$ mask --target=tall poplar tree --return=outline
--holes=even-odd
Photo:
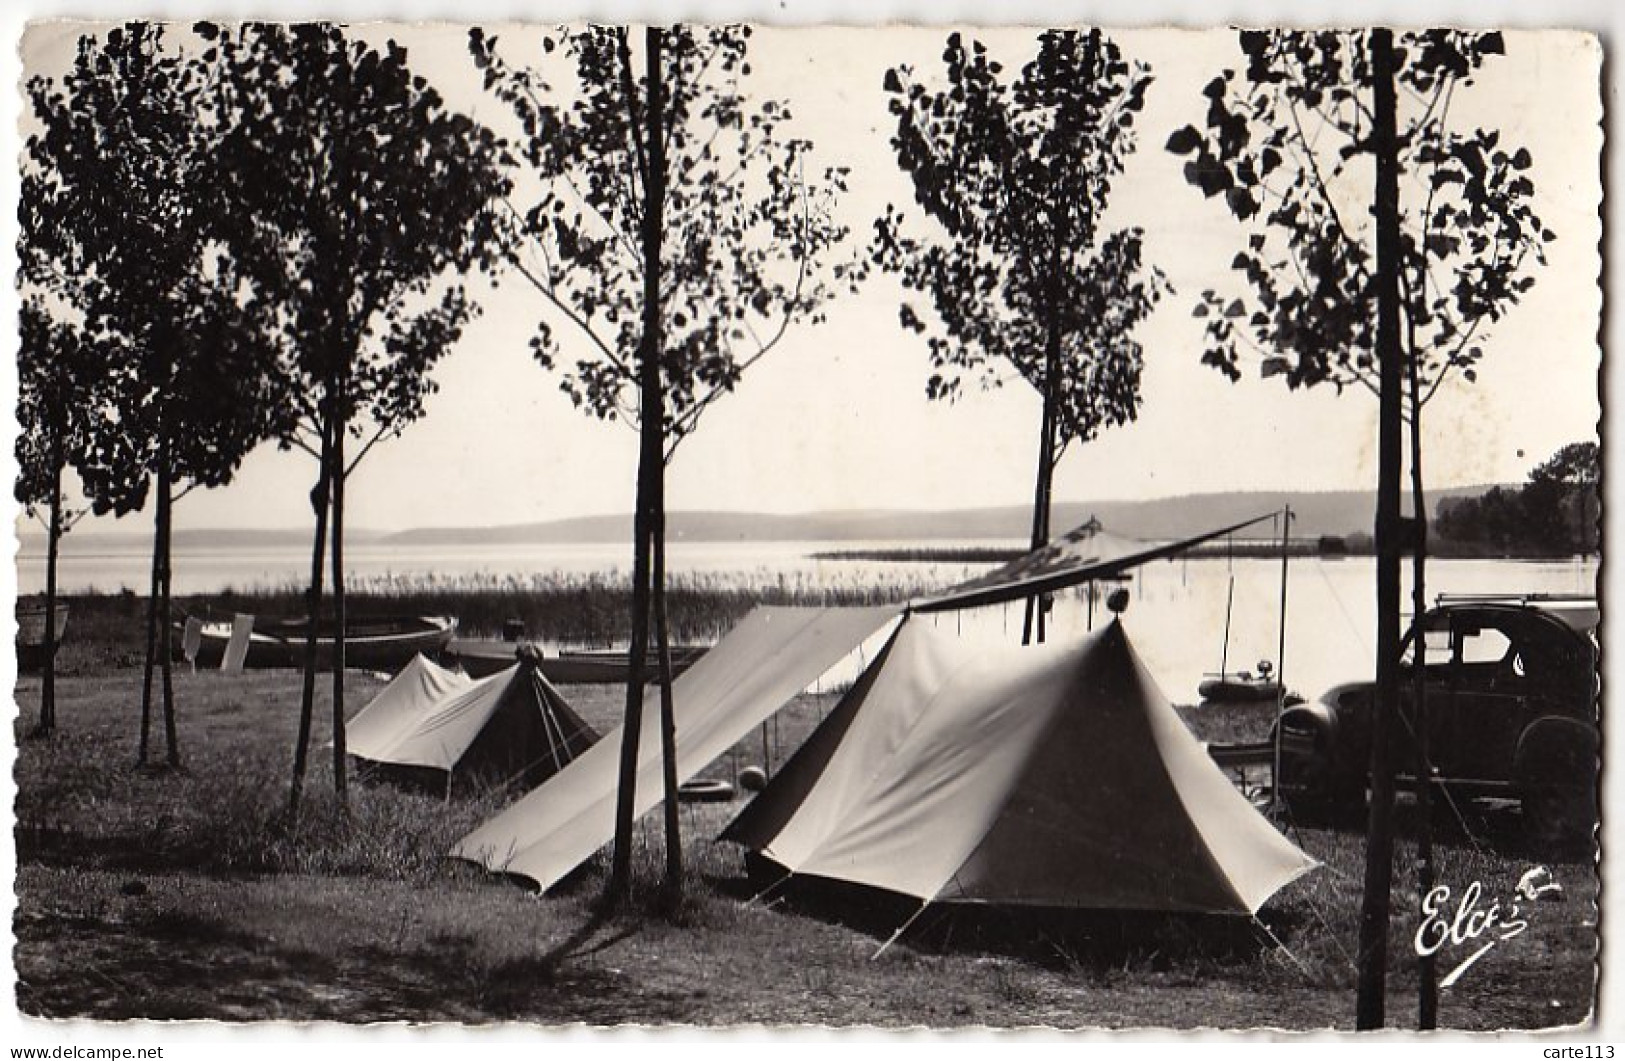
[[[946,85],[928,88],[904,65],[887,71],[884,83],[896,128],[891,143],[928,223],[906,230],[903,212],[892,206],[878,222],[874,261],[927,301],[928,311],[905,301],[899,317],[905,329],[927,335],[933,372],[926,391],[934,399],[954,399],[968,375],[994,382],[1010,367],[1042,397],[1031,538],[1034,550],[1048,543],[1054,470],[1071,443],[1088,443],[1103,429],[1133,421],[1139,407],[1142,348],[1133,335],[1168,286],[1160,271],[1142,261],[1142,231],[1136,227],[1111,230],[1105,217],[1114,185],[1136,143],[1134,124],[1152,80],[1148,66],[1126,60],[1115,43],[1098,31],[1049,30],[1039,37],[1037,55],[1011,80],[981,42],[950,34],[943,55]],[[1028,601],[1022,640],[1044,638],[1044,610],[1038,600]]]

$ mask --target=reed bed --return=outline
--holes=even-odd
[[[395,614],[455,616],[460,637],[495,637],[514,619],[523,623],[529,639],[576,646],[614,646],[630,639],[631,590],[629,576],[613,571],[518,574],[477,573],[452,576],[391,574],[347,579],[347,612],[352,616]],[[786,571],[763,567],[746,571],[672,573],[667,580],[668,617],[675,641],[704,643],[716,640],[757,605],[842,606],[889,604],[931,594],[959,580],[963,573],[949,570],[880,571],[822,564],[816,570]],[[59,657],[59,671],[70,675],[142,665],[145,651],[145,597],[128,593],[68,595],[71,621]],[[290,583],[175,598],[176,613],[222,620],[237,612],[265,616],[301,616],[307,608],[304,586]]]
[[[812,554],[813,559],[823,561],[861,561],[895,563],[936,563],[1003,564],[1018,558],[1027,551],[1023,549],[972,546],[962,547],[873,548],[823,551]]]

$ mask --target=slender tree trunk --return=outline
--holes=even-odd
[[[653,608],[659,657],[661,738],[666,860],[663,899],[668,913],[679,910],[683,894],[683,862],[676,752],[675,708],[672,687],[672,665],[665,579],[665,516],[664,477],[662,473],[655,504],[652,537],[653,559]]]
[[[1053,398],[1046,387],[1035,487],[1032,530],[1030,547],[1036,551],[1048,542],[1050,535],[1050,498],[1052,487],[1053,449]],[[1035,639],[1042,644],[1045,636],[1045,621],[1042,595],[1034,595],[1025,601],[1022,644],[1031,644]]]
[[[44,662],[39,719],[36,734],[48,737],[56,731],[55,692],[55,660],[57,649],[55,614],[57,599],[57,575],[60,541],[62,533],[61,500],[62,471],[64,463],[62,439],[59,432],[54,434],[52,445],[52,487],[48,531],[48,546],[45,601]]]
[[[1426,687],[1427,648],[1423,622],[1426,611],[1427,512],[1423,478],[1421,424],[1422,404],[1414,337],[1409,345],[1408,368],[1411,418],[1410,451],[1413,527],[1413,662],[1411,698],[1415,732],[1416,828],[1418,893],[1424,897],[1432,890],[1435,878],[1432,813],[1433,796],[1430,739],[1430,716]],[[1435,955],[1429,952],[1418,957],[1418,1029],[1431,1031],[1437,1027],[1437,972]]]
[[[1035,490],[1031,548],[1036,551],[1049,541],[1056,426],[1058,415],[1061,335],[1058,312],[1051,312],[1047,324],[1043,406]],[[1027,598],[1024,615],[1023,644],[1031,644],[1034,638],[1041,643],[1045,640],[1045,620],[1043,596],[1039,595]],[[1057,249],[1064,234],[1057,232]],[[1059,286],[1057,281],[1052,281],[1052,291]],[[1058,248],[1055,255],[1058,264]]]
[[[1400,355],[1398,177],[1392,30],[1377,28],[1370,31],[1374,92],[1373,152],[1376,160],[1375,215],[1377,240],[1377,352],[1380,369],[1379,406],[1379,473],[1375,534],[1377,550],[1377,676],[1371,721],[1370,804],[1358,952],[1357,1028],[1380,1028],[1385,1022],[1386,965],[1392,871],[1393,773],[1389,743],[1399,703],[1400,586],[1403,534],[1399,505],[1401,483],[1403,366]]]
[[[646,79],[648,84],[647,135],[650,177],[645,208],[648,216],[645,251],[646,282],[653,281],[646,289],[646,326],[654,329],[648,348],[656,371],[646,370],[644,424],[653,423],[648,458],[653,460],[650,523],[652,558],[652,618],[656,622],[659,656],[661,743],[666,864],[662,891],[667,912],[677,912],[683,894],[683,863],[676,757],[676,733],[665,579],[665,475],[664,399],[658,368],[663,348],[659,296],[662,275],[661,246],[666,179],[664,92],[661,67],[663,33],[656,27],[646,30]],[[647,304],[653,295],[653,313]]]
[[[159,575],[158,661],[161,677],[167,763],[172,767],[180,766],[180,757],[174,699],[173,680],[171,609],[173,477],[171,470],[169,437],[166,430],[160,437],[160,463],[158,483],[159,554],[160,558]]]
[[[137,766],[143,766],[147,763],[150,739],[153,675],[157,646],[157,632],[156,627],[161,584],[159,536],[160,518],[155,511],[153,547],[151,565],[146,628],[146,648],[143,677],[140,730]]]
[[[324,403],[318,481],[310,496],[315,518],[315,529],[307,613],[308,624],[305,649],[301,709],[290,795],[289,813],[296,814],[299,808],[307,765],[309,744],[312,726],[317,669],[318,623],[321,611],[323,575],[330,493],[331,437],[332,429],[330,403]]]
[[[1058,396],[1054,396],[1052,387],[1051,410],[1045,433],[1046,451],[1043,471],[1040,533],[1042,537],[1041,545],[1047,544],[1052,536],[1052,515],[1053,481],[1056,458],[1056,436],[1058,428]],[[1036,630],[1036,639],[1039,644],[1045,642],[1049,597],[1042,595],[1037,599]],[[1059,372],[1059,357],[1052,362],[1052,371]]]
[[[643,695],[651,606],[651,545],[659,478],[663,464],[663,400],[660,375],[660,265],[664,184],[661,66],[662,30],[650,26],[646,31],[647,100],[645,110],[644,214],[642,225],[644,268],[643,330],[640,353],[640,451],[634,536],[631,639],[616,816],[616,831],[606,903],[613,907],[626,899],[629,889]],[[629,106],[633,105],[629,54],[622,52],[622,78]]]
[[[643,447],[645,456],[640,460],[634,528],[631,634],[617,796],[615,835],[610,874],[605,896],[606,904],[612,908],[624,902],[629,892],[631,868],[631,844],[635,818],[636,789],[641,732],[645,661],[647,656],[650,601],[650,569],[647,447]]]
[[[330,479],[332,516],[330,533],[332,594],[334,615],[332,719],[333,761],[335,792],[341,805],[347,805],[346,735],[344,686],[346,662],[346,598],[344,582],[343,540],[344,532],[345,442],[344,419],[342,413],[337,413],[332,434]],[[335,404],[342,408],[343,395]]]

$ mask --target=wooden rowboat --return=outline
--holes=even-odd
[[[627,682],[629,675],[629,653],[624,649],[565,650],[553,655],[544,655],[538,666],[547,679],[556,684],[611,684]],[[447,648],[444,657],[447,662],[459,666],[472,677],[483,677],[513,665],[520,642],[482,639],[453,639]],[[671,651],[674,677],[681,674],[708,649],[702,645],[673,645]],[[651,652],[646,673],[652,675],[657,667],[657,657]]]
[[[394,672],[407,664],[416,653],[432,657],[439,655],[454,635],[456,619],[441,616],[413,617],[384,616],[349,619],[345,641],[345,668]],[[306,618],[260,620],[255,622],[243,666],[254,669],[303,667],[309,626]],[[219,668],[232,634],[232,622],[204,622],[194,663],[201,669]],[[317,661],[319,669],[331,669],[335,647],[330,619],[318,626]],[[177,646],[184,643],[184,626],[176,639]]]

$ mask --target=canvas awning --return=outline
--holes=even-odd
[[[898,614],[900,605],[856,608],[758,607],[672,684],[678,737],[677,770],[679,784],[693,777]],[[452,855],[477,862],[492,870],[528,877],[545,890],[613,839],[622,728],[618,726],[577,760],[463,839],[453,848]],[[649,688],[643,704],[634,812],[642,814],[661,802],[663,791],[660,759],[658,687]]]
[[[1139,565],[1175,555],[1200,544],[1276,517],[1277,513],[1270,513],[1194,536],[1169,542],[1149,542],[1121,537],[1105,531],[1094,519],[1037,549],[989,573],[928,598],[912,602],[911,609],[920,613],[963,609],[1024,599],[1041,594],[1055,592],[1087,581],[1112,577]]]

